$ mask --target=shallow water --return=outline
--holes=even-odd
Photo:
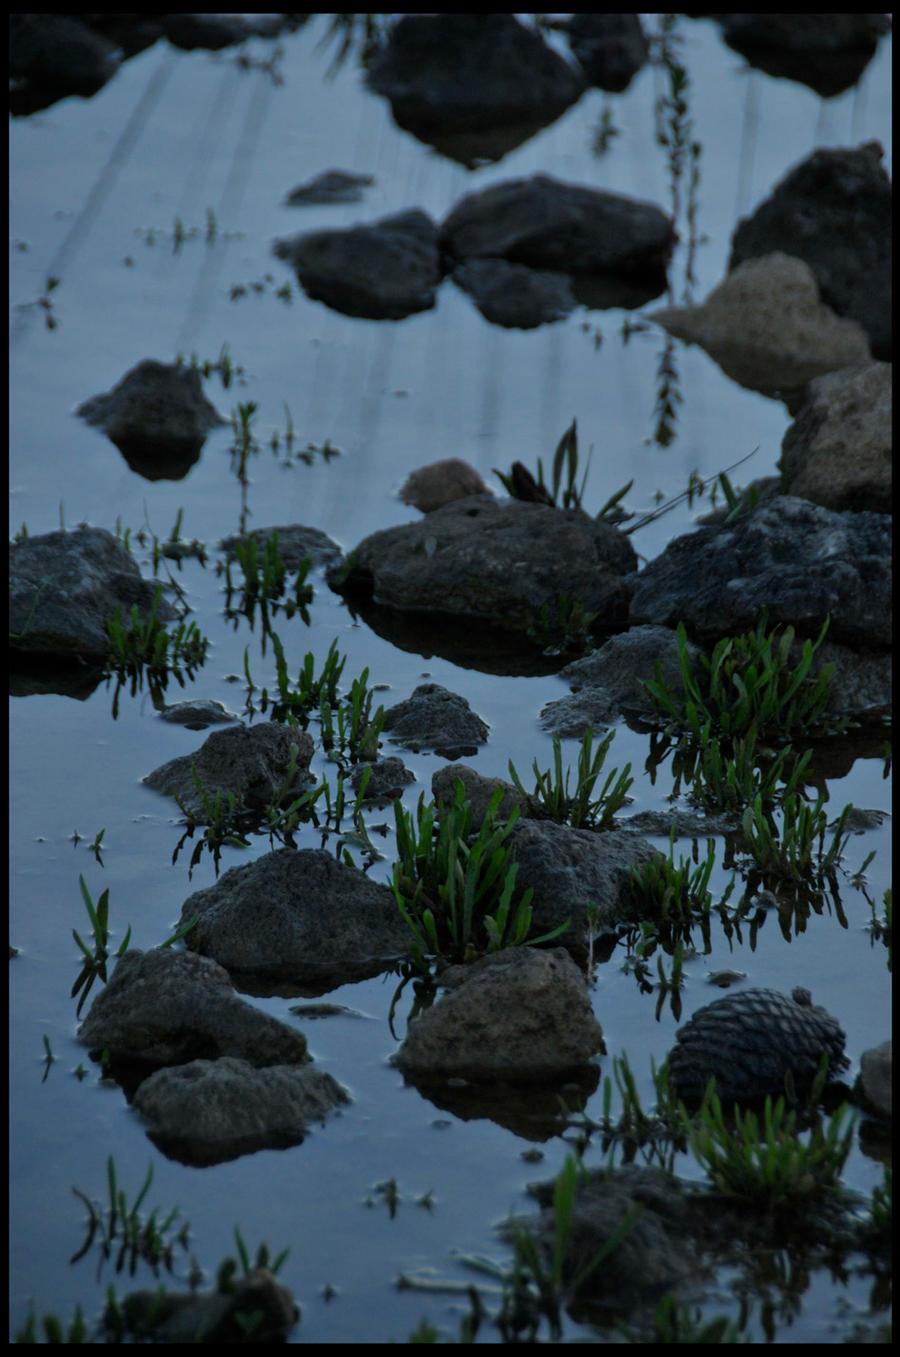
[[[652,138],[657,74],[647,67],[612,107],[621,134],[600,161],[589,150],[602,99],[596,91],[498,165],[469,174],[396,129],[384,102],[364,91],[352,60],[328,81],[322,20],[283,41],[283,85],[234,65],[230,54],[183,54],[159,45],[130,62],[92,101],[68,100],[11,126],[11,534],[25,522],[31,535],[82,522],[168,534],[183,507],[182,535],[214,544],[239,527],[240,494],[229,464],[230,429],[215,432],[184,482],[149,482],[132,473],[109,441],[72,416],[77,403],[112,386],[142,357],[215,359],[226,344],[247,385],[225,392],[213,377],[205,391],[225,416],[239,400],[257,402],[260,452],[251,465],[250,526],[298,522],[322,528],[349,550],[367,533],[413,517],[395,493],[413,467],[459,455],[483,472],[547,458],[574,414],[583,450],[594,447],[586,506],[596,508],[633,476],[628,506],[640,514],[683,487],[692,468],[707,476],[759,446],[734,482],[773,473],[789,416],[780,404],[734,386],[701,350],[675,347],[681,394],[675,440],[665,449],[652,442],[661,334],[653,327],[622,342],[622,312],[576,312],[566,321],[528,334],[491,327],[451,283],[444,283],[434,310],[395,324],[348,319],[307,300],[269,248],[274,237],[420,206],[439,219],[469,189],[539,170],[668,205],[666,161]],[[11,699],[11,941],[21,952],[11,965],[11,1332],[30,1308],[68,1316],[78,1300],[93,1315],[113,1274],[67,1263],[82,1240],[81,1210],[71,1186],[104,1200],[106,1156],[114,1154],[120,1183],[134,1195],[151,1161],[155,1175],[148,1204],[178,1205],[192,1226],[192,1250],[211,1270],[230,1248],[236,1223],[249,1244],[292,1249],[281,1275],[304,1309],[296,1339],[327,1342],[404,1340],[423,1314],[456,1330],[449,1299],[394,1291],[397,1274],[427,1270],[469,1279],[450,1251],[503,1254],[491,1227],[510,1212],[527,1210],[524,1185],[559,1168],[567,1146],[550,1140],[538,1165],[521,1160],[529,1144],[488,1120],[462,1121],[428,1103],[386,1063],[396,1046],[385,1020],[397,979],[377,978],[327,996],[365,1015],[302,1022],[315,1060],[349,1088],[353,1104],[298,1146],[196,1171],[161,1157],[119,1091],[72,1073],[88,1057],[75,1040],[73,929],[87,926],[77,882],[82,872],[94,897],[108,886],[115,944],[131,924],[133,946],[153,947],[170,932],[187,894],[215,880],[208,858],[187,879],[188,849],[173,867],[178,808],[140,784],[147,771],[206,738],[159,721],[145,692],[111,714],[112,692],[102,687],[83,703],[53,695]],[[804,88],[745,71],[709,23],[683,24],[692,111],[703,147],[697,299],[722,279],[734,225],[813,147],[881,139],[890,165],[890,40],[883,42],[858,89],[826,104]],[[348,677],[368,666],[386,705],[406,697],[425,674],[466,697],[492,730],[474,765],[489,776],[549,764],[550,741],[537,725],[541,706],[568,691],[557,676],[500,678],[393,647],[357,621],[319,579],[310,624],[277,622],[292,673],[310,648],[320,661],[336,636]],[[867,902],[842,884],[846,928],[826,908],[789,942],[770,915],[755,942],[732,951],[714,927],[712,953],[685,963],[684,1016],[717,995],[705,974],[729,966],[778,989],[802,983],[842,1021],[852,1062],[890,1031],[890,986],[883,947],[869,942]],[[602,1074],[626,1051],[644,1100],[678,1023],[624,973],[621,949],[599,971],[592,995],[608,1048]],[[235,632],[223,622],[221,581],[191,561],[180,575],[211,648],[207,665],[185,692],[241,709],[244,646],[257,682],[271,685],[275,664],[246,626]],[[300,210],[278,206],[296,184],[331,166],[375,174],[364,204]],[[838,1288],[816,1273],[814,1292],[781,1339],[835,1341],[821,1329],[843,1298],[865,1305],[866,1279]],[[828,786],[832,805],[890,809],[881,759],[865,759]],[[642,776],[647,738],[620,727],[609,758],[636,771],[634,810],[662,807],[671,783]],[[340,457],[286,468],[267,446],[288,405],[300,448],[330,440]],[[854,837],[846,855],[851,870],[877,849],[867,877],[876,902],[889,882],[889,828]],[[697,510],[682,506],[632,539],[648,560],[690,525]],[[882,1172],[855,1147],[844,1179],[867,1194]],[[442,761],[411,754],[410,807]],[[403,1198],[394,1219],[372,1189],[393,1177]],[[54,330],[32,303],[53,275]],[[175,217],[200,233],[172,252]],[[261,840],[245,855],[226,849],[222,869],[268,851]],[[676,300],[684,283],[683,249],[671,269]],[[253,1001],[290,1022],[287,1000]],[[208,207],[219,226],[214,244],[203,243]],[[263,288],[232,302],[230,288],[257,281]],[[102,869],[88,846],[104,828]],[[43,1036],[57,1058],[44,1080]],[[288,306],[274,292],[289,280],[295,295]],[[678,1172],[699,1178],[699,1168],[682,1158]],[[413,1200],[433,1191],[431,1211]]]

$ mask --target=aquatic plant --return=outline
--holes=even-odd
[[[308,606],[313,600],[313,588],[306,580],[312,565],[312,557],[307,555],[293,574],[293,582],[288,589],[288,571],[278,551],[278,532],[274,530],[261,547],[255,532],[251,532],[243,542],[238,542],[235,548],[236,557],[243,575],[243,584],[238,586],[233,585],[230,562],[225,564],[225,582],[226,592],[225,615],[236,627],[241,616],[245,617],[252,628],[259,607],[262,633],[262,651],[265,655],[266,638],[271,634],[270,609],[273,617],[281,610],[289,620],[298,612],[308,626],[310,621]],[[239,592],[240,600],[235,607],[233,601]]]
[[[831,838],[827,850],[825,846],[826,835],[829,831],[828,816],[824,809],[824,798],[820,796],[812,806],[792,793],[784,798],[780,808],[781,824],[780,831],[773,811],[766,809],[760,795],[745,809],[741,824],[743,846],[752,858],[756,867],[765,878],[795,882],[805,882],[813,871],[819,877],[833,872],[852,833],[844,827],[853,806],[845,806],[830,830]]]
[[[570,768],[563,769],[561,742],[558,733],[553,736],[553,768],[542,772],[535,758],[532,766],[536,781],[533,792],[527,792],[511,760],[508,766],[511,777],[516,787],[528,800],[532,813],[580,828],[603,830],[611,827],[616,814],[627,801],[627,793],[633,782],[630,762],[620,773],[618,769],[611,769],[598,795],[594,792],[615,733],[611,729],[594,752],[593,743],[593,729],[588,727],[580,745],[573,789],[570,794]]]
[[[706,858],[695,865],[688,859],[682,858],[675,862],[675,828],[670,833],[669,855],[655,854],[640,866],[631,866],[629,886],[636,913],[652,920],[660,918],[664,921],[674,923],[707,919],[714,902],[709,884],[715,863],[715,848],[713,839],[708,840]],[[733,877],[719,902],[720,907],[726,904],[734,888]]]
[[[113,701],[113,718],[117,718],[119,692],[130,678],[132,696],[142,687],[145,675],[154,706],[162,706],[164,691],[171,676],[183,687],[185,676],[190,680],[205,661],[209,643],[193,622],[186,624],[183,619],[170,633],[157,615],[163,587],[157,585],[148,618],[142,621],[136,604],[131,607],[129,624],[123,621],[121,606],[114,616],[106,619],[105,628],[109,643],[109,652],[105,665],[107,679],[116,676],[117,684]]]
[[[127,1265],[130,1275],[134,1276],[139,1261],[148,1265],[155,1276],[162,1267],[172,1275],[174,1265],[176,1245],[186,1252],[190,1234],[190,1225],[186,1221],[175,1231],[179,1210],[176,1206],[161,1221],[157,1220],[159,1213],[156,1209],[146,1219],[139,1213],[153,1180],[153,1164],[148,1165],[148,1171],[133,1203],[129,1206],[125,1191],[118,1186],[114,1158],[110,1155],[107,1160],[108,1207],[104,1209],[75,1186],[72,1190],[88,1210],[85,1241],[69,1261],[75,1263],[85,1256],[96,1240],[99,1247],[98,1278],[103,1264],[116,1252],[115,1272],[120,1273]]]
[[[407,813],[399,799],[395,803],[397,861],[393,873],[393,887],[398,906],[412,936],[410,955],[421,970],[427,970],[426,956],[434,957],[440,965],[468,960],[480,954],[524,944],[536,945],[561,935],[568,923],[538,937],[530,937],[532,889],[528,888],[513,906],[517,866],[510,858],[507,840],[519,816],[516,809],[505,822],[497,818],[504,792],[500,788],[492,797],[477,835],[472,831],[472,814],[462,782],[457,778],[454,800],[439,809],[420,795],[415,814]]]

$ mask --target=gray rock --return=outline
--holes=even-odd
[[[395,798],[401,795],[404,788],[416,781],[414,773],[404,765],[398,756],[382,759],[374,763],[356,765],[351,773],[350,784],[358,794],[364,772],[369,769],[370,775],[366,788],[365,801],[370,801]]]
[[[890,19],[885,14],[866,14],[861,12],[840,14],[755,13],[714,16],[728,45],[744,56],[750,65],[777,78],[785,78],[804,83],[827,99],[855,85],[876,50],[879,37],[890,30]]]
[[[584,13],[573,15],[567,25],[569,45],[591,86],[615,93],[623,92],[649,57],[649,45],[638,14],[611,14]]]
[[[436,229],[430,218],[422,210],[410,210],[345,230],[322,230],[275,241],[273,253],[291,265],[308,296],[348,315],[374,319],[398,319],[434,307],[436,290],[442,278]]]
[[[418,685],[410,698],[387,709],[384,714],[384,731],[390,733],[392,739],[417,752],[432,750],[443,757],[452,759],[477,753],[478,746],[487,742],[489,728],[472,710],[466,699],[433,682]]]
[[[289,1290],[280,1285],[268,1269],[254,1267],[246,1275],[234,1277],[228,1291],[196,1292],[174,1292],[166,1287],[129,1293],[121,1303],[127,1329],[137,1339],[149,1339],[161,1343],[178,1344],[247,1342],[246,1318],[248,1314],[260,1315],[252,1336],[257,1343],[284,1341],[299,1317],[299,1311]]]
[[[868,334],[874,357],[890,362],[892,355],[892,192],[890,180],[882,164],[883,148],[875,141],[856,148],[818,149],[791,170],[753,214],[739,223],[733,237],[729,271],[747,259],[781,250],[805,260],[816,276],[822,301],[838,315],[857,321]]]
[[[610,637],[598,649],[564,667],[559,676],[568,682],[574,693],[590,688],[601,688],[607,692],[615,707],[647,712],[653,709],[643,681],[654,678],[657,664],[662,679],[670,687],[680,690],[682,685],[680,658],[677,634],[671,628],[656,626],[638,626]],[[692,673],[702,689],[705,685],[705,671],[701,663],[702,649],[688,639],[687,651]]]
[[[298,766],[295,787],[306,778],[315,746],[310,734],[276,722],[264,722],[248,728],[243,725],[212,733],[195,753],[177,757],[154,770],[142,780],[151,788],[180,799],[187,811],[197,823],[207,823],[205,808],[195,782],[195,776],[200,780],[207,797],[214,799],[219,791],[226,806],[229,795],[234,795],[237,810],[261,808],[273,800],[283,785],[291,759],[291,749],[296,745]]]
[[[846,646],[830,641],[830,632],[813,658],[810,670],[811,677],[817,677],[826,663],[834,666],[826,712],[837,715],[849,715],[877,719],[880,714],[890,714],[892,710],[892,651],[856,652]],[[796,666],[802,657],[802,646],[795,640],[789,653],[789,664]]]
[[[239,721],[240,717],[226,709],[220,701],[208,699],[197,699],[171,704],[158,714],[160,719],[171,724],[179,724],[194,730],[202,730],[213,724],[226,724]]]
[[[648,314],[669,333],[702,346],[729,377],[745,387],[772,395],[795,392],[816,376],[869,360],[869,338],[857,321],[841,318],[820,302],[817,281],[810,267],[801,259],[779,252],[747,260],[735,268],[701,305],[666,308]]]
[[[160,1069],[140,1084],[132,1104],[150,1122],[153,1139],[169,1156],[194,1165],[210,1165],[268,1148],[282,1148],[301,1143],[311,1123],[321,1121],[335,1108],[350,1101],[344,1089],[328,1074],[313,1068],[279,1065],[257,1069],[240,1058],[224,1057],[213,1061],[200,1059],[175,1067]]]
[[[545,951],[522,947],[503,950],[465,966],[450,968],[441,978],[448,991],[410,1023],[407,1037],[391,1062],[417,1083],[458,1077],[478,1082],[495,1081],[534,1083],[563,1079],[588,1063],[595,1054],[604,1050],[602,1032],[593,1014],[584,977],[563,948]]]
[[[891,645],[891,534],[889,518],[869,512],[838,514],[800,499],[785,496],[763,504],[721,527],[706,527],[676,539],[638,575],[631,598],[630,617],[633,624],[649,623],[675,627],[680,620],[697,637],[713,639],[752,630],[762,605],[768,608],[770,625],[791,623],[801,636],[816,636],[828,614],[832,617],[828,638],[861,649],[885,649]]]
[[[709,1079],[715,1077],[718,1096],[723,1100],[755,1101],[785,1094],[785,1076],[790,1074],[798,1087],[808,1086],[816,1075],[822,1054],[829,1054],[829,1079],[834,1079],[849,1063],[843,1053],[846,1037],[836,1020],[821,1007],[812,1005],[809,992],[797,987],[790,997],[768,988],[737,991],[696,1010],[690,1021],[676,1032],[676,1045],[668,1055],[668,1074],[679,1097],[689,1102],[702,1099]]]
[[[780,465],[787,494],[808,499],[832,510],[868,510],[884,513],[892,512],[892,364],[870,363],[835,371],[810,383],[805,402],[783,438]]]
[[[315,528],[298,525],[287,525],[279,527],[254,528],[259,553],[264,549],[272,535],[277,533],[278,554],[286,569],[293,572],[298,571],[307,557],[311,557],[313,566],[330,565],[342,559],[342,551],[338,544],[325,533]],[[230,562],[237,558],[237,546],[245,544],[250,534],[236,534],[222,540],[220,546]]]
[[[541,173],[531,177],[507,181],[464,196],[440,225],[440,244],[456,259],[493,257],[539,269],[557,270],[570,274],[622,273],[627,276],[664,273],[674,241],[672,221],[654,205],[588,187],[564,183]]]
[[[143,579],[136,563],[111,533],[101,528],[82,527],[72,532],[58,531],[24,539],[9,545],[9,616],[10,646],[16,650],[80,657],[103,664],[111,651],[104,623],[121,611],[122,620],[129,620],[132,606],[136,606],[141,623],[147,623],[158,584]],[[161,622],[173,621],[177,613],[161,596],[155,613]]]
[[[540,721],[544,729],[567,739],[582,739],[588,728],[598,732],[610,726],[618,717],[619,709],[611,694],[602,686],[589,685],[576,694],[552,701],[543,707],[540,714]]]
[[[889,1039],[878,1046],[864,1052],[861,1057],[859,1074],[856,1081],[855,1090],[864,1107],[871,1110],[877,1115],[889,1121],[892,1121],[892,1040]]]
[[[451,275],[454,283],[472,297],[481,314],[490,322],[507,328],[530,329],[564,319],[578,304],[568,276],[563,272],[537,269],[499,259],[471,259],[459,265]]]
[[[588,921],[588,906],[595,906],[593,933],[613,933],[617,924],[637,919],[630,888],[630,870],[662,855],[640,838],[622,829],[599,831],[576,829],[551,821],[519,820],[508,839],[513,860],[518,864],[517,893],[532,887],[532,934],[541,935],[569,920],[569,926],[557,941],[579,961],[587,954],[591,927]]]
[[[338,170],[331,170],[323,172],[293,189],[285,198],[285,205],[294,206],[327,205],[360,202],[364,195],[363,190],[375,183],[374,176]]]
[[[495,628],[524,634],[546,625],[550,630],[559,625],[561,599],[568,594],[597,616],[601,625],[612,626],[627,610],[628,589],[623,576],[635,569],[637,559],[629,539],[614,528],[594,520],[580,510],[563,510],[540,504],[472,496],[437,509],[421,521],[376,532],[365,539],[349,557],[350,570],[327,575],[331,587],[347,593],[371,594],[374,603],[407,612],[429,612],[465,618]]]
[[[455,798],[457,781],[462,781],[465,797],[471,808],[472,832],[477,832],[482,825],[491,799],[498,789],[502,789],[504,794],[497,811],[498,819],[508,819],[515,808],[523,815],[533,814],[530,802],[513,785],[499,778],[485,777],[463,763],[453,762],[435,771],[432,778],[432,794],[437,805],[450,805]]]
[[[559,117],[581,94],[585,85],[580,73],[544,42],[543,37],[510,14],[406,14],[393,27],[381,53],[371,63],[367,77],[368,87],[389,100],[396,123],[421,139],[436,145],[440,151],[469,163],[453,139],[501,127],[521,128],[516,144]]]
[[[189,367],[147,359],[137,364],[108,392],[92,398],[79,406],[76,413],[92,425],[101,428],[134,469],[149,479],[180,478],[198,455],[209,432],[216,427],[227,423],[204,395],[199,371]]]
[[[344,983],[376,974],[408,950],[409,934],[397,908],[393,891],[323,850],[282,849],[224,873],[213,885],[189,896],[182,907],[181,924],[188,922],[198,911],[201,917],[187,939],[191,948],[212,958],[232,972],[261,982]]]
[[[428,513],[456,500],[470,496],[490,493],[477,470],[462,459],[452,458],[438,461],[417,469],[410,473],[399,493],[399,499],[424,513]]]
[[[9,76],[16,89],[24,88],[35,94],[41,91],[58,99],[68,95],[90,96],[102,87],[118,69],[122,54],[115,46],[73,15],[44,14],[10,14],[9,35]]]
[[[133,949],[122,954],[106,987],[98,994],[78,1032],[78,1040],[93,1053],[108,1050],[112,1059],[150,1069],[231,1055],[256,1067],[302,1064],[310,1060],[303,1034],[251,1006],[236,995],[227,972],[212,959],[189,952],[161,949],[145,952]]]

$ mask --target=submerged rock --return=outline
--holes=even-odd
[[[258,1316],[253,1331],[253,1340],[259,1343],[284,1341],[300,1315],[290,1291],[279,1284],[268,1269],[257,1267],[233,1279],[227,1289],[205,1292],[174,1292],[163,1287],[129,1293],[120,1303],[126,1329],[135,1339],[174,1344],[215,1343],[242,1343],[247,1341],[247,1315]]]
[[[530,947],[515,947],[486,956],[468,965],[450,968],[440,979],[448,991],[411,1023],[404,1044],[391,1060],[405,1075],[419,1084],[456,1077],[478,1082],[536,1083],[559,1080],[578,1071],[605,1048],[600,1027],[593,1014],[584,977],[564,949],[540,951]]]
[[[487,741],[489,728],[472,710],[466,699],[433,682],[418,685],[410,698],[387,709],[384,716],[384,730],[390,733],[392,739],[417,752],[431,750],[444,757],[452,759],[477,753],[477,747]]]
[[[363,190],[375,183],[373,175],[336,170],[329,170],[321,173],[290,191],[285,198],[285,206],[327,205],[360,202],[364,195]]]
[[[568,275],[560,271],[541,270],[499,259],[472,259],[457,265],[451,276],[454,283],[472,297],[481,314],[490,322],[507,328],[530,329],[564,319],[578,304]]]
[[[293,267],[307,295],[344,314],[372,319],[399,319],[432,308],[442,275],[435,225],[423,210],[410,210],[344,230],[322,230],[275,241],[272,252]]]
[[[199,778],[205,797],[214,802],[218,792],[227,808],[229,796],[234,796],[236,811],[261,809],[274,799],[283,786],[292,758],[292,749],[296,748],[297,769],[294,786],[306,780],[315,746],[310,734],[276,722],[264,722],[248,728],[242,725],[212,733],[195,753],[177,757],[160,766],[143,779],[146,785],[169,796],[178,797],[189,815],[198,823],[207,823],[209,813],[194,779]]]
[[[778,183],[771,196],[735,228],[728,270],[751,258],[781,250],[805,260],[817,279],[821,300],[837,314],[858,322],[868,335],[873,356],[890,362],[892,355],[892,186],[882,163],[883,149],[877,141],[854,148],[817,149]]]
[[[224,1057],[213,1061],[200,1059],[174,1067],[161,1069],[142,1082],[134,1096],[133,1105],[151,1124],[151,1138],[168,1156],[198,1166],[219,1163],[267,1148],[285,1148],[302,1142],[311,1123],[323,1121],[330,1111],[350,1101],[345,1091],[330,1074],[305,1066],[274,1065],[259,1069],[240,1059]]]
[[[319,529],[294,524],[277,527],[257,528],[253,530],[257,543],[258,560],[271,538],[277,533],[278,555],[286,569],[293,572],[300,570],[306,558],[311,558],[313,566],[331,565],[343,558],[340,546]],[[246,544],[251,533],[231,535],[220,542],[220,549],[225,552],[228,560],[233,562],[237,557],[237,548]]]
[[[9,544],[9,625],[11,650],[81,658],[102,664],[110,655],[110,641],[104,624],[119,613],[127,624],[134,605],[142,625],[147,623],[160,585],[142,578],[138,565],[113,535],[103,528],[83,527],[72,532],[56,531]],[[156,606],[156,617],[162,624],[176,619],[176,612],[161,595]]]
[[[179,724],[193,730],[204,730],[210,725],[235,723],[241,721],[239,716],[227,710],[220,701],[208,699],[197,699],[175,703],[167,706],[159,714],[159,719],[172,724]]]

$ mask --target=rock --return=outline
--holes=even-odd
[[[512,860],[517,864],[516,893],[532,888],[532,935],[540,936],[569,920],[569,927],[554,941],[581,962],[588,952],[591,931],[595,937],[613,932],[619,923],[637,920],[630,884],[630,871],[661,855],[642,839],[622,829],[598,831],[579,829],[547,820],[519,819],[508,839]],[[593,924],[589,922],[588,909],[593,906]]]
[[[830,1057],[828,1076],[832,1081],[849,1063],[843,1053],[846,1037],[836,1020],[821,1007],[812,1005],[809,991],[797,987],[790,997],[770,989],[751,989],[736,992],[696,1010],[690,1022],[676,1032],[676,1045],[668,1055],[668,1074],[679,1098],[693,1102],[702,1099],[709,1079],[715,1077],[717,1094],[722,1101],[760,1101],[785,1094],[785,1076],[790,1074],[798,1088],[807,1086],[814,1080],[823,1053]]]
[[[759,506],[726,525],[707,527],[675,539],[637,578],[630,605],[631,622],[675,626],[681,620],[695,637],[714,639],[751,631],[762,606],[768,607],[769,625],[791,623],[802,637],[815,637],[830,614],[829,639],[860,649],[884,650],[891,645],[891,535],[889,518],[868,512],[838,514],[794,497],[784,496]]]
[[[119,957],[109,983],[97,996],[78,1032],[78,1039],[93,1055],[107,1049],[114,1061],[143,1068],[146,1073],[155,1068],[231,1056],[257,1067],[304,1064],[310,1060],[303,1034],[239,999],[225,970],[209,957],[164,948],[147,952],[131,949]]]
[[[281,1149],[302,1142],[311,1123],[322,1121],[331,1110],[350,1101],[344,1089],[328,1074],[313,1068],[279,1065],[257,1069],[242,1059],[223,1057],[214,1061],[202,1059],[157,1071],[140,1084],[132,1102],[137,1110],[151,1122],[151,1137],[168,1156],[199,1167],[219,1163],[267,1148]]]
[[[490,322],[507,328],[530,329],[563,319],[576,307],[577,301],[568,276],[564,272],[536,269],[498,259],[472,259],[457,266],[451,275],[453,282],[472,297],[482,315]]]
[[[543,707],[540,714],[541,725],[546,730],[566,739],[582,739],[588,728],[596,732],[606,729],[616,720],[619,713],[615,702],[609,692],[601,686],[588,686],[576,694],[552,701]]]
[[[477,753],[478,746],[487,742],[489,728],[471,709],[467,700],[433,682],[418,685],[410,698],[387,709],[384,715],[384,730],[391,733],[391,738],[416,752],[432,750],[443,757],[452,759]]]
[[[676,632],[667,627],[651,626],[637,626],[611,637],[599,648],[564,667],[559,676],[566,680],[574,693],[598,687],[607,692],[616,707],[643,713],[652,712],[653,707],[643,680],[654,679],[657,665],[662,679],[668,686],[681,690],[682,684],[679,644]],[[702,664],[703,650],[688,639],[687,652],[691,671],[702,690],[706,682],[706,672]]]
[[[580,510],[565,510],[519,501],[495,501],[485,496],[472,496],[437,509],[419,522],[383,530],[368,536],[351,555],[348,572],[328,572],[328,582],[338,591],[371,596],[375,604],[404,611],[461,617],[484,626],[527,635],[535,630],[560,628],[560,601],[570,594],[605,627],[614,627],[627,610],[628,589],[623,576],[635,569],[637,559],[629,539],[611,526],[594,520]]]
[[[892,294],[892,192],[889,178],[881,163],[884,149],[875,141],[853,149],[818,149],[788,173],[752,216],[739,222],[733,237],[729,271],[750,258],[782,250],[806,261],[817,279],[821,300],[837,314],[857,321],[868,334],[873,356],[888,362],[892,356],[891,298]]]
[[[701,305],[665,308],[648,315],[670,333],[704,348],[728,376],[743,386],[770,395],[795,392],[816,376],[870,359],[868,336],[856,321],[841,318],[820,302],[817,281],[810,267],[801,259],[777,251],[739,264]]]
[[[278,1284],[273,1274],[266,1268],[254,1268],[233,1278],[229,1290],[208,1292],[173,1292],[163,1287],[130,1293],[120,1302],[126,1328],[136,1339],[175,1344],[247,1342],[247,1315],[259,1315],[252,1337],[258,1343],[284,1341],[300,1315],[290,1291]]]
[[[572,1301],[579,1306],[591,1305],[627,1313],[640,1306],[653,1306],[662,1294],[689,1280],[695,1280],[700,1265],[687,1222],[695,1220],[694,1196],[698,1192],[661,1169],[627,1165],[610,1172],[604,1168],[589,1170],[578,1179],[572,1218],[563,1261],[563,1277],[572,1289]],[[529,1190],[543,1208],[536,1233],[543,1253],[552,1259],[557,1229],[551,1183],[530,1186]],[[609,1248],[618,1229],[629,1214],[633,1222],[599,1267],[589,1267],[605,1247]]]
[[[890,30],[890,20],[885,14],[808,14],[769,13],[722,15],[714,16],[729,47],[743,55],[750,65],[771,75],[804,83],[824,98],[830,98],[856,84],[875,52],[879,37]]]
[[[609,14],[583,13],[573,15],[567,25],[569,45],[587,80],[590,85],[613,93],[623,92],[649,57],[649,46],[638,14]]]
[[[136,605],[141,623],[147,624],[159,585],[143,579],[137,564],[111,533],[101,528],[83,527],[71,532],[57,531],[9,544],[9,616],[10,646],[13,650],[83,658],[103,665],[111,651],[104,623],[120,612],[124,621],[130,618],[131,608]],[[156,609],[158,621],[165,623],[176,619],[175,610],[160,596]]]
[[[410,210],[344,230],[323,230],[274,241],[273,253],[291,265],[308,296],[348,315],[374,319],[399,319],[434,307],[436,289],[442,277],[435,224],[422,210]]]
[[[564,183],[541,173],[527,178],[510,180],[464,196],[440,225],[440,244],[455,258],[463,260],[488,257],[504,259],[536,269],[558,270],[570,274],[616,274],[663,279],[675,237],[670,219],[654,205],[588,187]]]
[[[580,97],[584,87],[583,77],[547,44],[537,32],[508,14],[406,14],[394,25],[381,52],[370,65],[367,77],[368,88],[388,99],[397,125],[470,167],[485,159],[495,159],[555,120]],[[494,151],[491,142],[478,136],[499,129],[508,129],[510,136]]]
[[[391,1061],[408,1077],[422,1084],[456,1077],[478,1082],[538,1083],[562,1079],[586,1065],[596,1053],[604,1051],[602,1032],[593,1014],[584,977],[564,949],[541,950],[519,946],[483,957],[469,965],[450,968],[441,978],[448,991],[410,1023],[406,1039]]]
[[[832,510],[868,510],[884,513],[892,512],[892,364],[870,363],[833,372],[810,383],[805,402],[783,438],[780,465],[787,494],[808,499]]]
[[[36,99],[34,105],[13,105],[13,111],[24,113],[53,100],[72,95],[90,97],[106,83],[118,69],[121,54],[113,44],[94,32],[78,18],[61,14],[11,14],[9,18],[9,73],[11,85],[21,95],[24,90]]]
[[[356,765],[351,773],[350,784],[358,794],[364,773],[369,770],[370,775],[366,787],[365,802],[399,798],[405,787],[416,781],[414,773],[404,765],[399,757],[393,756],[372,763]]]
[[[343,554],[338,544],[325,533],[315,528],[298,525],[253,529],[257,542],[258,560],[273,534],[277,534],[278,554],[285,568],[292,572],[299,571],[307,557],[311,558],[314,567],[334,564],[342,560]],[[229,536],[220,542],[220,549],[225,552],[229,562],[237,560],[237,547],[246,543],[250,535],[246,533]]]
[[[472,830],[477,833],[483,823],[491,799],[498,789],[503,789],[504,794],[497,811],[497,819],[506,820],[516,808],[525,816],[533,813],[528,797],[524,796],[511,784],[499,778],[485,777],[463,763],[453,762],[435,771],[432,778],[432,795],[438,806],[449,806],[455,800],[457,783],[462,781],[466,800],[470,805]]]
[[[226,808],[229,795],[234,795],[236,810],[260,809],[274,800],[284,783],[292,757],[292,746],[297,748],[297,773],[292,786],[297,786],[307,774],[315,746],[310,734],[276,722],[264,722],[248,728],[243,725],[212,733],[195,753],[177,757],[154,770],[143,779],[146,785],[167,795],[179,798],[188,814],[199,824],[208,824],[208,813],[195,781],[198,776],[207,797],[213,800],[220,791]]]
[[[149,480],[182,478],[197,459],[209,431],[227,423],[204,396],[200,372],[193,368],[146,359],[136,365],[107,393],[96,396],[79,406],[76,413],[93,426],[99,427],[121,452],[132,469]]]
[[[452,458],[438,461],[417,469],[410,473],[399,493],[399,499],[424,513],[428,513],[449,503],[473,495],[490,494],[478,471],[462,459]]]
[[[360,202],[364,195],[363,190],[375,183],[374,176],[338,170],[329,170],[321,173],[310,180],[294,188],[285,198],[285,206],[329,205]]]
[[[860,1070],[855,1087],[855,1092],[866,1109],[887,1120],[892,1121],[892,1040],[889,1039],[878,1046],[864,1052],[861,1057]]]
[[[216,700],[198,699],[171,704],[158,714],[160,719],[169,723],[182,725],[191,730],[202,730],[213,724],[222,724],[238,722],[240,717],[226,709],[222,703]]]
[[[198,912],[201,917],[187,939],[189,946],[245,979],[252,977],[256,986],[281,982],[322,985],[348,983],[376,974],[408,951],[409,934],[396,905],[393,891],[320,849],[282,849],[224,873],[213,885],[189,896],[183,904],[180,923],[185,924]]]

